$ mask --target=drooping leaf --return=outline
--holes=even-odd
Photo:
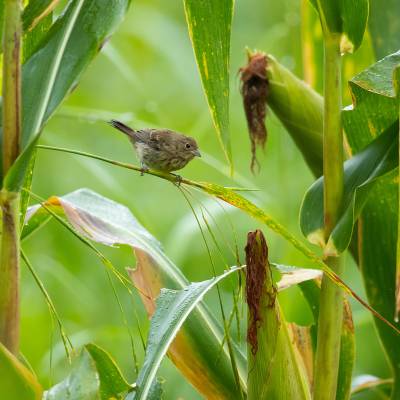
[[[184,0],[185,10],[188,28],[201,77],[204,89],[216,129],[218,137],[226,157],[232,168],[232,162],[230,138],[229,133],[229,68],[231,27],[233,14],[233,0],[198,1],[196,0]]]
[[[342,52],[354,52],[361,44],[363,37],[366,28],[369,10],[369,4],[368,0],[343,0],[339,1],[323,0],[310,0],[318,12],[320,17],[321,23],[326,40],[336,35],[340,35],[341,48]]]
[[[84,237],[99,243],[111,246],[122,244],[131,246],[135,251],[138,262],[138,268],[135,274],[135,284],[138,289],[147,310],[151,315],[154,310],[154,301],[162,287],[177,289],[184,289],[189,283],[182,273],[164,253],[159,243],[135,218],[127,208],[101,196],[89,190],[79,190],[62,197],[53,197],[46,203],[55,211],[64,218]],[[226,348],[221,351],[221,345],[224,335],[223,329],[208,310],[201,302],[191,314],[185,323],[177,340],[169,349],[169,356],[181,371],[198,390],[207,397],[210,393],[217,394],[222,398],[236,398],[238,391],[232,372],[228,352]],[[29,233],[47,219],[41,207],[33,206],[27,212],[27,224],[25,228]],[[245,359],[239,350],[235,349],[235,356],[242,382],[245,382]],[[214,367],[218,357],[218,368]]]
[[[396,125],[392,125],[381,135],[344,164],[344,190],[342,206],[338,221],[326,243],[324,237],[323,193],[324,181],[323,176],[315,182],[306,193],[301,209],[300,224],[302,232],[310,242],[321,246],[326,256],[336,256],[346,250],[350,243],[354,225],[364,206],[373,187],[379,178],[396,168],[398,164],[397,150],[398,136]]]
[[[17,190],[21,187],[34,147],[33,143],[40,133],[45,123],[68,93],[73,89],[83,71],[98,52],[105,39],[111,34],[122,19],[129,5],[129,0],[96,0],[88,3],[82,0],[72,0],[65,11],[46,34],[35,51],[22,67],[23,102],[22,153],[14,165],[10,170],[5,183],[6,187],[11,190]]]
[[[40,384],[28,369],[12,354],[0,343],[0,396],[8,399],[9,400],[41,400],[43,391]]]
[[[349,87],[352,93],[354,105],[345,109],[343,113],[343,122],[346,135],[350,142],[350,146],[353,155],[358,152],[398,120],[397,102],[393,86],[392,77],[393,69],[400,63],[400,51],[384,58],[354,77],[349,83]]]
[[[373,400],[377,399],[384,400],[389,400],[393,382],[391,379],[381,379],[377,377],[369,375],[361,375],[354,378],[352,391],[351,394],[351,400]]]
[[[44,393],[43,400],[98,400],[123,399],[128,391],[133,387],[127,383],[113,360],[105,351],[93,344],[88,344],[82,350],[72,366],[72,370],[68,376],[61,382],[57,384]]]
[[[278,291],[281,291],[298,284],[312,280],[317,279],[322,277],[322,271],[313,269],[306,269],[274,263],[270,263],[271,267],[278,270],[282,275],[280,279],[276,284]]]
[[[193,283],[181,290],[161,289],[160,296],[157,298],[155,311],[152,317],[143,366],[136,381],[137,387],[136,392],[129,395],[126,400],[143,400],[147,399],[148,394],[162,360],[172,342],[177,335],[183,324],[189,315],[202,300],[204,295],[222,280],[231,274],[240,271],[242,267],[237,267],[229,270],[217,277],[206,281]]]

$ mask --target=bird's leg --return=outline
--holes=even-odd
[[[145,171],[146,173],[149,169],[142,161],[141,164],[141,174],[139,175],[143,176],[144,174]]]
[[[175,183],[178,187],[180,186],[182,182],[182,178],[181,176],[177,174],[171,173],[171,176],[172,174],[175,178],[175,180],[174,185]]]

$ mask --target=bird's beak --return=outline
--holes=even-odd
[[[201,157],[201,154],[199,150],[197,149],[195,150],[193,150],[192,153],[193,154],[198,157]]]

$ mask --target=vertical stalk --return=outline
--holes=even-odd
[[[400,183],[398,186],[398,222],[397,237],[396,260],[396,277],[395,300],[395,311],[394,318],[395,322],[399,322],[400,302]],[[397,99],[398,105],[399,119],[400,117],[400,66],[397,66],[394,71],[393,76],[393,81]],[[400,163],[400,125],[399,127],[399,134],[398,155],[398,159]],[[399,169],[398,177],[400,178],[400,171]]]
[[[338,38],[329,36],[325,39],[324,56],[324,110],[323,133],[323,160],[324,182],[324,209],[325,237],[328,238],[337,221],[343,193],[343,144],[341,114],[341,59],[339,42]]]
[[[328,238],[338,218],[343,194],[343,144],[341,120],[341,61],[339,41],[339,37],[335,35],[326,35],[324,51],[324,123],[323,127],[324,209],[325,237]],[[314,400],[334,400],[336,396],[340,353],[340,347],[343,313],[343,297],[341,289],[324,276],[321,288],[319,320],[318,325],[318,339],[317,344],[314,389]],[[344,258],[340,257],[327,257],[326,262],[336,273],[341,274],[344,267]]]
[[[1,203],[3,228],[1,242],[0,273],[0,341],[12,352],[17,355],[19,344],[19,271],[20,259],[19,254],[20,250],[19,229],[19,215],[20,197],[19,193],[12,193],[3,191],[1,195]]]
[[[21,7],[20,0],[5,0],[4,5],[4,21],[3,44],[3,87],[2,91],[3,101],[3,177],[5,175],[17,157],[20,151],[21,113],[21,75],[20,71],[21,43],[21,22],[20,17]]]
[[[3,176],[5,176],[17,157],[20,151],[21,121],[21,6],[21,0],[4,0],[3,58],[3,86],[2,90],[3,102],[3,124],[2,148],[3,166]],[[19,225],[20,194],[8,192],[3,187],[0,197],[2,212],[2,229],[0,267],[0,341],[14,354],[18,354],[19,338],[19,252],[20,248]]]

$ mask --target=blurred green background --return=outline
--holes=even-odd
[[[105,123],[110,118],[120,119],[134,127],[166,127],[194,136],[198,142],[204,158],[192,162],[182,173],[185,177],[233,186],[242,186],[261,189],[246,195],[300,237],[298,214],[303,194],[313,179],[299,152],[277,119],[270,112],[267,119],[268,138],[265,152],[258,152],[262,171],[254,177],[250,171],[250,145],[239,91],[240,87],[237,71],[246,61],[245,47],[256,48],[272,54],[296,74],[302,75],[300,20],[300,0],[267,1],[249,0],[236,2],[231,44],[231,132],[235,169],[235,174],[232,180],[216,137],[202,88],[188,35],[182,1],[135,0],[124,22],[82,77],[80,84],[47,125],[41,140],[42,144],[78,149],[118,160],[136,163],[134,152],[124,136]],[[127,206],[145,227],[163,243],[166,252],[190,280],[204,280],[212,275],[210,261],[196,220],[179,190],[168,182],[70,154],[39,150],[34,174],[33,191],[43,197],[62,195],[85,186]],[[135,371],[129,335],[103,266],[92,252],[56,222],[52,221],[23,243],[23,247],[52,297],[75,348],[87,342],[95,342],[111,353],[130,382],[135,380]],[[22,267],[22,351],[45,387],[62,379],[68,371],[68,365],[55,322],[50,317],[47,305],[27,269]],[[208,236],[213,258],[219,272],[237,262],[230,249],[237,242],[242,262],[247,231],[260,227],[257,223],[233,208],[224,206],[226,212],[214,201],[194,192],[193,206],[198,210],[199,200],[214,217],[209,219],[225,257],[220,255]],[[357,344],[355,375],[366,374],[389,377],[388,366],[379,345],[370,315],[358,306],[353,304]],[[138,298],[132,299],[123,287],[116,285],[131,328],[140,366],[143,352],[135,317],[137,313],[141,330],[147,334],[148,320]],[[196,399],[201,398],[166,358],[161,369],[166,399]],[[271,261],[301,266],[309,263],[286,242],[262,227],[267,237]],[[311,314],[299,291],[295,288],[282,293],[280,297],[288,320],[304,324],[311,323]],[[101,248],[121,272],[127,266],[134,266],[135,261],[130,249],[122,247],[117,249]],[[346,279],[358,293],[364,294],[356,268],[348,255]],[[226,284],[223,292],[227,311],[231,308],[231,286]],[[220,318],[215,292],[205,299]]]

